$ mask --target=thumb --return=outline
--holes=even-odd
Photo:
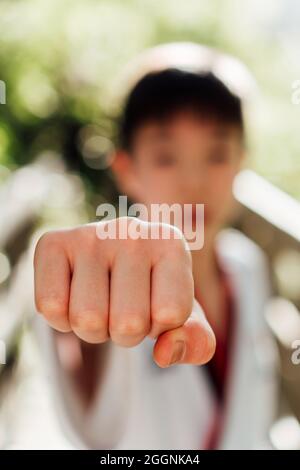
[[[158,337],[154,347],[153,354],[154,361],[161,367],[165,368],[175,364],[187,364],[202,365],[206,363],[213,357],[216,346],[216,340],[212,329],[207,321],[202,309],[196,300],[194,300],[193,310],[190,316],[182,326],[163,333]]]

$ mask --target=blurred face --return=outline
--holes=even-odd
[[[157,122],[149,122],[143,125],[136,131],[132,148],[131,155],[122,154],[118,157],[126,160],[117,175],[121,184],[132,199],[147,205],[154,203],[168,203],[191,204],[201,203],[205,205],[205,228],[214,231],[227,221],[233,206],[232,185],[235,176],[239,170],[243,151],[240,136],[239,130],[233,126],[221,124],[216,121],[206,120],[190,113],[183,113],[163,123]]]

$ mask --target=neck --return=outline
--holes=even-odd
[[[196,250],[191,252],[193,264],[193,273],[195,282],[201,279],[201,282],[205,282],[205,279],[210,279],[218,275],[219,271],[215,251],[215,237],[206,238],[204,247],[200,250]]]
[[[224,289],[222,283],[221,276],[215,249],[215,237],[206,237],[204,249],[197,251],[192,251],[193,273],[194,281],[195,297],[200,303],[204,309],[207,318],[219,338],[224,334],[225,328],[224,306],[225,304]]]

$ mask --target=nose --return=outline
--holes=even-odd
[[[204,167],[202,165],[199,169],[199,165],[196,169],[194,166],[186,169],[181,176],[182,193],[186,200],[194,201],[200,201],[204,200],[204,196],[208,182],[208,178]]]

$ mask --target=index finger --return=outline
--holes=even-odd
[[[49,324],[58,331],[66,332],[71,331],[68,316],[69,295],[71,274],[68,258],[61,244],[54,239],[51,234],[45,234],[39,241],[35,249],[34,262],[34,279],[35,301],[37,311],[43,314]]]

